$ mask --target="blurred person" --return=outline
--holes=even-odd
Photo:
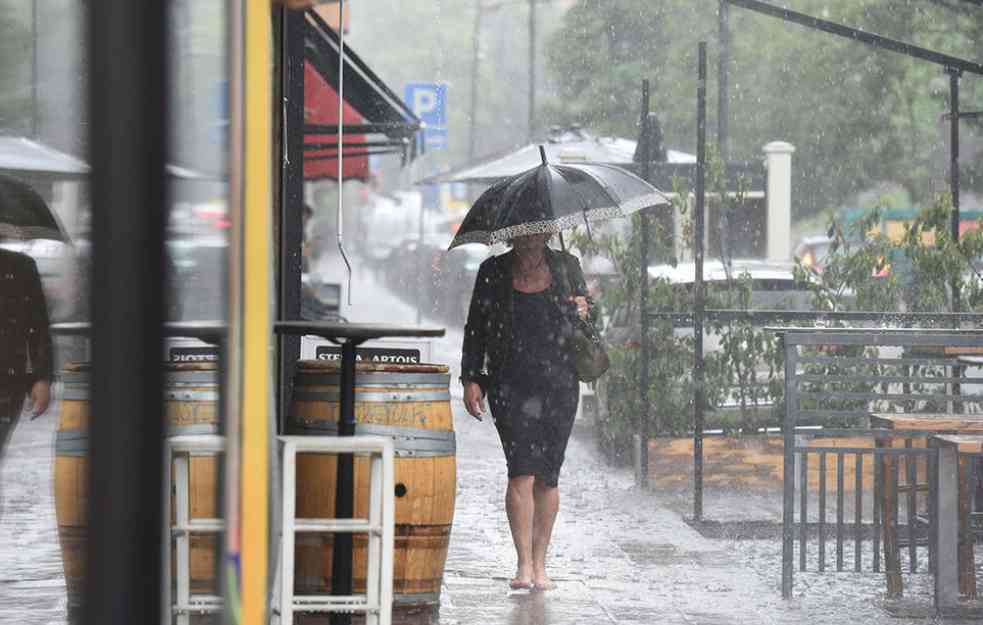
[[[0,248],[0,464],[2,464],[4,452],[19,419],[25,411],[25,396],[29,397],[29,404],[26,409],[34,419],[44,413],[49,408],[52,373],[52,345],[49,331],[47,306],[37,266],[31,257]]]
[[[518,559],[517,570],[509,585],[513,589],[548,590],[556,587],[546,572],[546,557],[559,505],[558,478],[580,398],[571,339],[575,314],[585,320],[595,320],[593,301],[589,298],[580,264],[575,256],[548,248],[546,233],[514,237],[511,251],[485,260],[479,268],[464,333],[461,378],[467,412],[480,421],[485,411],[485,395],[505,453],[509,481],[506,494],[506,511]]]

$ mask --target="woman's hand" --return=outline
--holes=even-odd
[[[578,316],[583,320],[587,320],[589,311],[587,299],[585,296],[576,296],[574,297],[570,297],[571,302],[575,303],[577,310]]]
[[[465,406],[469,414],[481,422],[485,409],[482,388],[477,382],[468,382],[464,384],[464,400]]]
[[[48,409],[50,402],[50,383],[46,380],[38,380],[33,385],[31,389],[30,396],[32,406],[31,409],[31,418],[32,420],[38,417]]]

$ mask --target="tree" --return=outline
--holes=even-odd
[[[760,146],[773,139],[787,140],[797,146],[793,176],[793,211],[801,218],[841,204],[859,192],[886,180],[901,184],[918,203],[930,202],[933,190],[938,191],[947,160],[939,145],[939,115],[947,110],[947,84],[939,67],[747,11],[731,9],[732,44],[729,94],[731,160],[761,159]],[[607,132],[636,136],[641,78],[653,80],[653,108],[663,123],[669,145],[692,150],[695,136],[696,50],[698,41],[709,41],[711,64],[709,94],[716,92],[717,3],[695,3],[684,0],[645,1],[581,0],[570,10],[551,44],[549,66],[559,87],[549,110],[556,123],[574,120]],[[794,9],[968,58],[980,58],[983,21],[979,11],[947,12],[944,7],[925,8],[924,3],[877,0],[801,0]],[[983,188],[980,159],[965,158],[965,185],[973,189]],[[964,102],[978,101],[983,81],[965,79]],[[714,129],[716,106],[709,106],[709,128]]]

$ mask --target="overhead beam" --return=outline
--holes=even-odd
[[[825,32],[859,42],[880,49],[888,50],[930,62],[948,68],[983,76],[983,64],[978,63],[930,50],[861,30],[755,0],[725,0],[729,4],[800,25],[809,28]]]

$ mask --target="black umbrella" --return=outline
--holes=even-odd
[[[64,231],[43,199],[35,190],[25,183],[15,178],[0,174],[0,238],[21,240],[38,239],[67,240]]]
[[[552,164],[547,161],[545,150],[540,146],[542,164],[517,175],[502,180],[485,191],[469,210],[448,249],[468,243],[492,244],[531,234],[555,234],[583,223],[590,229],[590,223],[627,215],[649,207],[669,204],[669,200],[654,187],[627,171],[616,166],[594,163],[570,164]]]

